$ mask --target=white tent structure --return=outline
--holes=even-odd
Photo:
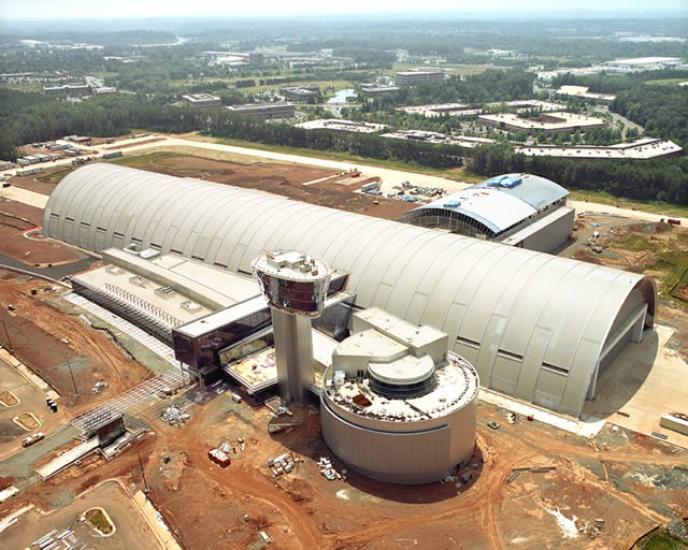
[[[649,277],[491,242],[303,203],[262,192],[105,164],[94,164],[80,168],[65,177],[52,193],[45,210],[44,231],[47,236],[93,251],[135,243],[206,262],[214,267],[250,274],[252,260],[268,249],[299,249],[320,258],[336,270],[350,273],[349,291],[355,294],[357,306],[378,307],[411,322],[432,325],[449,334],[449,348],[475,365],[483,386],[556,410],[580,417],[585,400],[595,397],[597,378],[629,341],[640,341],[644,328],[652,328],[655,310],[655,289]]]

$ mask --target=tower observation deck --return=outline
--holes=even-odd
[[[285,401],[302,404],[306,402],[309,389],[313,382],[312,318],[318,317],[322,313],[332,272],[322,261],[297,251],[276,251],[265,253],[253,261],[252,266],[256,274],[261,290],[271,309],[275,346],[275,354],[280,395]]]

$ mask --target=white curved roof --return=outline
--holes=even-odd
[[[408,321],[432,325],[449,334],[449,347],[474,363],[484,386],[578,416],[608,338],[618,332],[619,320],[640,305],[648,304],[650,315],[654,314],[654,295],[651,283],[640,275],[494,243],[294,201],[271,194],[191,179],[184,179],[106,164],[94,164],[80,168],[65,177],[52,193],[45,210],[45,235],[91,250],[125,246],[133,242],[198,259],[215,266],[251,273],[251,260],[269,249],[299,249],[321,258],[335,270],[350,273],[349,290],[356,295],[356,303],[365,307],[377,306]]]
[[[566,189],[546,178],[529,174],[504,174],[490,179],[419,207],[411,212],[417,212],[426,209],[440,209],[465,215],[476,220],[487,227],[496,234],[500,233],[530,217],[537,214],[540,209],[566,197],[569,193]]]

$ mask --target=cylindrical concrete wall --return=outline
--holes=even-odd
[[[452,473],[457,466],[470,460],[475,448],[475,431],[477,396],[468,404],[433,422],[411,423],[403,424],[341,414],[343,410],[324,393],[321,398],[321,429],[323,438],[332,452],[359,473],[377,480],[401,484],[418,484],[435,482]]]

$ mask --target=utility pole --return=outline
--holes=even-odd
[[[144,494],[148,495],[149,489],[147,485],[147,484],[143,462],[139,451],[137,449],[137,454],[138,456],[141,473],[144,486]]]
[[[10,337],[5,320],[3,319],[2,321],[6,338],[9,346],[9,350],[13,355],[15,350]]]
[[[67,360],[67,362],[69,370],[73,384],[75,395],[76,393],[76,397],[78,400],[79,394],[76,384],[75,379],[71,365],[71,364],[70,360]]]

